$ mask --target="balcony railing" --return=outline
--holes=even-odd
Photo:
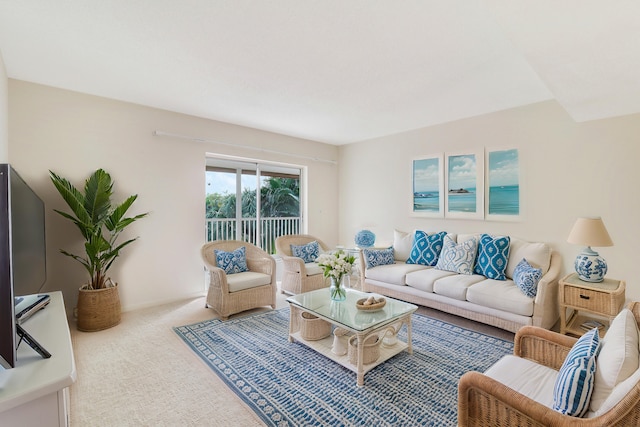
[[[301,217],[279,217],[275,218],[260,218],[260,239],[257,235],[257,222],[256,218],[242,218],[239,222],[235,219],[212,218],[206,219],[205,227],[206,239],[207,242],[215,240],[242,240],[253,244],[261,248],[270,254],[275,254],[275,239],[281,235],[296,234],[300,234],[300,229]]]

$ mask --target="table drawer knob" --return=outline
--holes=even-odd
[[[590,298],[589,296],[585,295],[581,295],[583,294],[579,295],[581,299],[589,300]]]

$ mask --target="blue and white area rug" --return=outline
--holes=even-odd
[[[469,370],[485,371],[502,356],[513,352],[513,343],[466,329],[415,313],[412,322],[413,355],[403,352],[368,372],[363,387],[356,387],[356,374],[301,344],[288,342],[289,309],[285,308],[223,322],[215,319],[191,325],[173,328],[176,332],[246,404],[254,410],[268,426],[455,426],[457,422],[457,384],[460,377]],[[406,339],[406,327],[398,334],[402,340]]]

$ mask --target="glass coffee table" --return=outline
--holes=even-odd
[[[365,373],[399,353],[405,350],[412,355],[411,330],[411,316],[416,310],[418,306],[401,301],[385,297],[386,303],[383,308],[372,312],[356,308],[356,301],[373,295],[378,297],[379,295],[348,289],[346,300],[338,302],[330,300],[329,288],[321,289],[292,296],[287,298],[290,308],[289,342],[301,342],[309,347],[351,370],[357,373],[357,386],[363,386]],[[301,324],[304,320],[303,313],[309,313],[356,337],[353,343],[357,342],[357,364],[350,363],[349,354],[340,355],[333,352],[334,335],[332,334],[325,338],[317,340],[304,339],[301,334]],[[379,345],[379,357],[371,363],[365,364],[363,359],[365,342],[370,342],[375,334]],[[397,335],[404,324],[407,328],[407,342],[403,342],[397,339]]]

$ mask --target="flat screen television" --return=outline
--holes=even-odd
[[[6,368],[14,368],[16,361],[16,347],[23,335],[16,335],[24,330],[16,323],[16,304],[23,300],[22,296],[38,294],[46,281],[45,211],[43,202],[38,196],[9,164],[0,164],[0,364]]]

